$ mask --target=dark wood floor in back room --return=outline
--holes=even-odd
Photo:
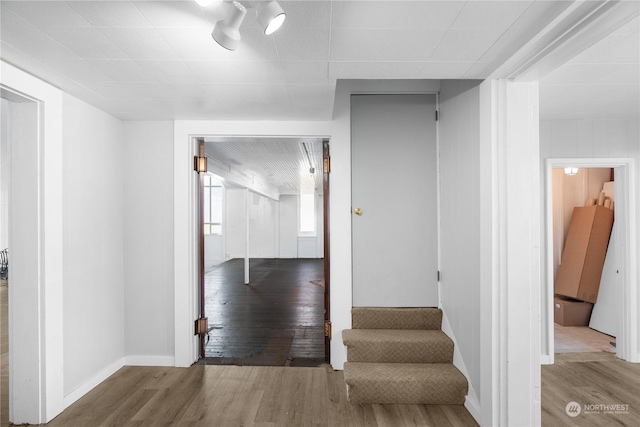
[[[205,279],[205,312],[209,320],[210,334],[205,349],[205,359],[200,363],[209,364],[229,364],[251,366],[317,366],[324,362],[324,344],[323,259],[250,259],[250,284],[244,285],[244,259],[232,259],[207,272]]]

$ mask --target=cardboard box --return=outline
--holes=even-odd
[[[563,326],[588,326],[591,314],[594,305],[595,304],[581,301],[573,300],[560,296],[556,295],[554,302],[554,321]]]
[[[592,303],[596,303],[604,262],[613,223],[614,214],[612,210],[601,206],[595,205],[584,207],[575,207],[573,213],[566,240],[561,263],[559,267],[555,283],[555,293],[564,296]]]

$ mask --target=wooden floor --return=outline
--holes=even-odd
[[[73,405],[47,425],[57,427],[96,427],[100,426],[149,427],[175,426],[194,427],[233,427],[242,426],[266,427],[287,426],[315,427],[436,426],[476,426],[475,421],[462,405],[352,405],[346,399],[346,391],[342,373],[327,367],[252,367],[195,365],[189,368],[125,367]]]
[[[124,367],[67,409],[47,425],[56,427],[88,427],[111,426],[136,427],[150,426],[221,427],[251,426],[262,427],[290,426],[472,426],[477,424],[463,406],[385,405],[352,405],[346,399],[346,390],[342,371],[334,371],[327,365],[311,368],[298,367],[216,366],[195,365],[189,368],[151,367]],[[621,361],[608,351],[577,353],[557,353],[555,365],[542,366],[542,426],[640,426],[640,365]],[[1,286],[1,352],[2,379],[0,420],[3,427],[8,425],[7,367],[8,363],[7,302],[8,286]],[[582,412],[575,418],[567,416],[566,407],[571,401],[580,404]],[[602,405],[617,405],[618,413],[608,413]]]
[[[232,259],[207,272],[205,276],[205,311],[210,327],[209,340],[205,347],[206,364],[229,364],[251,366],[318,366],[324,362],[324,311],[323,286],[324,272],[322,259],[250,259],[250,284],[244,285],[244,259]]]
[[[617,359],[613,353],[600,351],[602,352],[560,353],[555,354],[555,364],[542,366],[542,426],[624,426],[635,427],[640,426],[640,364],[634,364]],[[572,402],[579,404],[581,412],[576,417],[570,417],[567,413],[567,406]],[[607,407],[604,405],[616,405]]]
[[[585,326],[571,326],[567,327],[554,323],[554,337],[555,353],[597,352],[600,351],[615,353],[616,349],[614,345],[616,341],[615,337],[610,336]]]
[[[611,425],[628,426],[640,426],[640,365],[628,363],[617,358],[615,354],[615,338],[587,327],[565,327],[555,323],[554,327],[555,365],[542,365],[542,426],[607,426]],[[608,404],[628,405],[628,410],[613,413],[592,405],[606,405]],[[571,402],[579,403],[582,412],[574,418],[567,415],[567,405]]]

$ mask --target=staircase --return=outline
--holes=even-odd
[[[405,404],[464,404],[468,386],[466,378],[453,364],[453,342],[441,331],[442,311],[435,308],[392,308],[358,307],[352,309],[352,329],[342,331],[343,343],[348,347],[347,360],[344,366],[344,376],[347,387],[349,400],[353,403]]]

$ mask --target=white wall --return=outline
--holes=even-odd
[[[173,194],[171,190],[173,185],[173,121],[155,121],[151,122],[125,122],[123,151],[124,163],[124,246],[122,251],[124,258],[124,299],[125,303],[124,320],[125,326],[124,349],[127,364],[164,365],[173,365],[174,350],[173,213]]]
[[[282,195],[278,201],[250,191],[248,195],[249,199],[249,252],[250,258],[323,258],[323,220],[322,197],[317,195],[316,204],[317,236],[298,236],[298,196]],[[226,215],[226,237],[227,251],[231,258],[243,258],[245,251],[246,227],[246,220],[245,189],[229,188],[227,192]]]
[[[440,264],[441,278],[441,305],[451,327],[459,350],[465,364],[473,394],[480,398],[480,321],[480,216],[480,193],[479,90],[480,81],[468,80],[441,80],[439,133],[440,161],[440,176],[441,260]]]
[[[226,254],[226,235],[224,221],[223,219],[223,234],[210,234],[204,236],[205,252],[205,271],[219,264],[223,261],[227,259]]]
[[[278,224],[278,202],[274,200],[252,192],[249,192],[249,256],[252,258],[278,258],[277,232]]]
[[[226,191],[226,223],[225,227],[226,233],[227,251],[230,258],[244,258],[246,250],[246,239],[247,229],[246,225],[247,211],[246,205],[247,189],[229,188]]]
[[[64,270],[64,390],[67,395],[94,379],[97,373],[119,366],[124,355],[124,284],[123,223],[123,129],[122,122],[91,106],[71,96],[63,94],[63,203],[64,226],[63,230]]]
[[[297,220],[298,197],[293,195],[284,195],[280,197],[279,208],[279,220],[280,224],[279,231],[279,247],[280,257],[285,258],[296,258],[298,255]]]

